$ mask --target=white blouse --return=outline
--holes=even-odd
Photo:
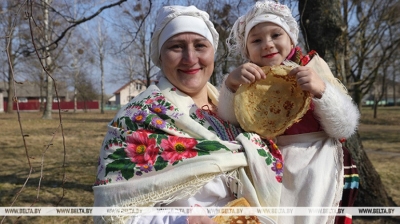
[[[188,198],[175,201],[167,205],[159,204],[155,206],[164,207],[191,207],[195,206],[208,207],[221,207],[225,206],[228,202],[235,199],[228,186],[228,177],[224,175],[219,175],[209,182],[202,187],[199,192],[192,196]],[[187,214],[177,211],[172,211],[168,214],[158,215],[153,213],[145,214],[140,216],[132,217],[125,223],[146,224],[186,224]]]

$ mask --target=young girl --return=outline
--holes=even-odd
[[[300,47],[296,47],[299,31],[297,23],[288,7],[271,1],[259,1],[244,15],[237,19],[233,27],[227,43],[232,53],[240,54],[249,61],[238,67],[225,77],[224,82],[221,86],[220,101],[218,112],[220,117],[238,125],[233,109],[233,100],[234,94],[241,84],[251,83],[266,77],[260,67],[265,66],[280,65],[287,59],[301,65],[292,70],[289,74],[296,77],[299,86],[304,90],[310,92],[312,101],[309,109],[300,122],[294,124],[274,140],[283,155],[284,169],[280,201],[280,207],[339,207],[343,193],[344,165],[344,150],[339,139],[344,139],[349,137],[355,132],[359,118],[359,112],[346,90],[333,76],[327,64],[313,51],[303,57]],[[335,219],[334,215],[330,216],[297,216],[279,217],[279,223],[333,223]],[[352,182],[353,188],[358,188],[358,182]]]

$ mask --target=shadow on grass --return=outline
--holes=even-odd
[[[400,217],[392,217],[388,216],[378,217],[372,217],[365,216],[361,217],[353,217],[353,224],[396,224],[400,223]]]
[[[68,179],[63,185],[62,180],[47,180],[46,178],[42,178],[40,184],[42,189],[43,188],[55,188],[53,189],[64,187],[64,189],[75,190],[81,190],[89,192],[92,192],[92,185],[73,182],[69,182]],[[25,177],[18,177],[20,176],[15,174],[11,174],[9,175],[0,175],[0,179],[2,180],[1,184],[3,185],[7,183],[13,185],[13,186],[17,185],[21,185],[25,182],[27,178]],[[30,177],[25,187],[30,187],[37,188],[39,183],[39,178],[37,177]],[[4,191],[3,187],[0,187],[0,192]],[[17,190],[14,187],[13,191]],[[2,193],[0,193],[0,195],[5,195]]]
[[[84,122],[87,123],[103,123],[107,124],[113,119],[111,118],[108,119],[104,118],[73,118],[63,117],[63,122],[80,123]]]

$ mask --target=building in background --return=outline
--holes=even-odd
[[[115,97],[116,98],[111,97],[110,100],[114,100],[115,104],[115,105],[122,106],[126,105],[129,101],[147,89],[145,81],[141,80],[132,80],[124,85],[116,91],[113,93]]]

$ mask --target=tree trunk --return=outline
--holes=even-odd
[[[11,66],[14,66],[15,62],[15,57],[12,51],[13,38],[14,38],[12,23],[12,17],[8,15],[7,32],[8,38],[5,38],[5,43],[7,48],[8,56],[10,61],[11,62],[7,63],[9,67],[8,68],[8,95],[7,108],[6,112],[9,113],[13,113],[13,105],[14,99],[13,101],[14,91],[14,79]]]
[[[379,101],[378,100],[374,100],[373,111],[373,118],[376,119],[377,117],[377,112]]]
[[[396,74],[397,73],[393,72],[393,77],[392,81],[393,85],[393,104],[394,102],[393,106],[397,106],[396,97]]]
[[[394,106],[398,105],[396,103],[396,80],[395,76],[396,77],[395,73],[393,73],[392,83],[393,93],[393,98]]]
[[[52,107],[53,95],[52,97],[53,80],[47,75],[47,82],[46,91],[46,99],[44,111],[42,117],[42,119],[52,119]]]
[[[50,74],[46,74],[47,85],[46,88],[47,88],[46,95],[46,106],[45,106],[43,114],[42,119],[52,119],[52,113],[53,91],[53,79],[48,75]],[[49,18],[49,0],[45,0],[43,4],[44,10],[44,21],[45,25],[44,34],[44,42],[46,46],[50,43]],[[53,65],[52,59],[50,54],[49,47],[46,47],[46,48],[43,54],[47,56],[44,60],[47,72],[51,74],[52,69]]]
[[[43,70],[39,77],[39,86],[40,92],[39,94],[40,98],[40,102],[39,111],[42,112],[44,111],[45,104],[44,99],[45,82],[45,78],[46,74]]]
[[[14,99],[13,101],[14,91],[14,81],[12,71],[12,70],[9,66],[8,79],[8,95],[7,108],[6,112],[9,113],[13,113],[13,105]],[[11,52],[10,50],[9,52]]]
[[[321,57],[325,59],[325,61],[330,62],[334,61],[333,49],[335,49],[340,38],[343,32],[343,23],[341,19],[340,9],[340,4],[339,0],[319,0],[315,1],[299,0],[300,24],[300,28],[304,38],[307,51],[316,50]],[[339,54],[343,55],[344,50],[336,52]]]
[[[303,0],[299,0],[300,26],[306,41],[307,50],[316,50],[322,58],[324,58],[331,67],[333,72],[336,76],[347,77],[344,75],[349,73],[348,67],[337,63],[348,63],[348,57],[346,57],[347,36],[343,25],[344,21],[341,14],[341,0],[318,0],[311,1]],[[393,206],[394,204],[387,194],[379,176],[369,159],[362,145],[358,132],[350,137],[345,144],[348,148],[358,168],[360,179],[360,186],[358,196],[355,202],[355,206]],[[344,72],[339,75],[338,72]]]
[[[74,103],[74,113],[78,112],[77,111],[77,93],[76,84],[74,90],[74,95],[73,99]]]
[[[101,114],[102,114],[106,113],[104,111],[104,72],[103,57],[103,53],[102,51],[98,52],[100,53],[100,61],[101,77],[101,103],[100,101],[101,105],[100,106],[101,110]]]

